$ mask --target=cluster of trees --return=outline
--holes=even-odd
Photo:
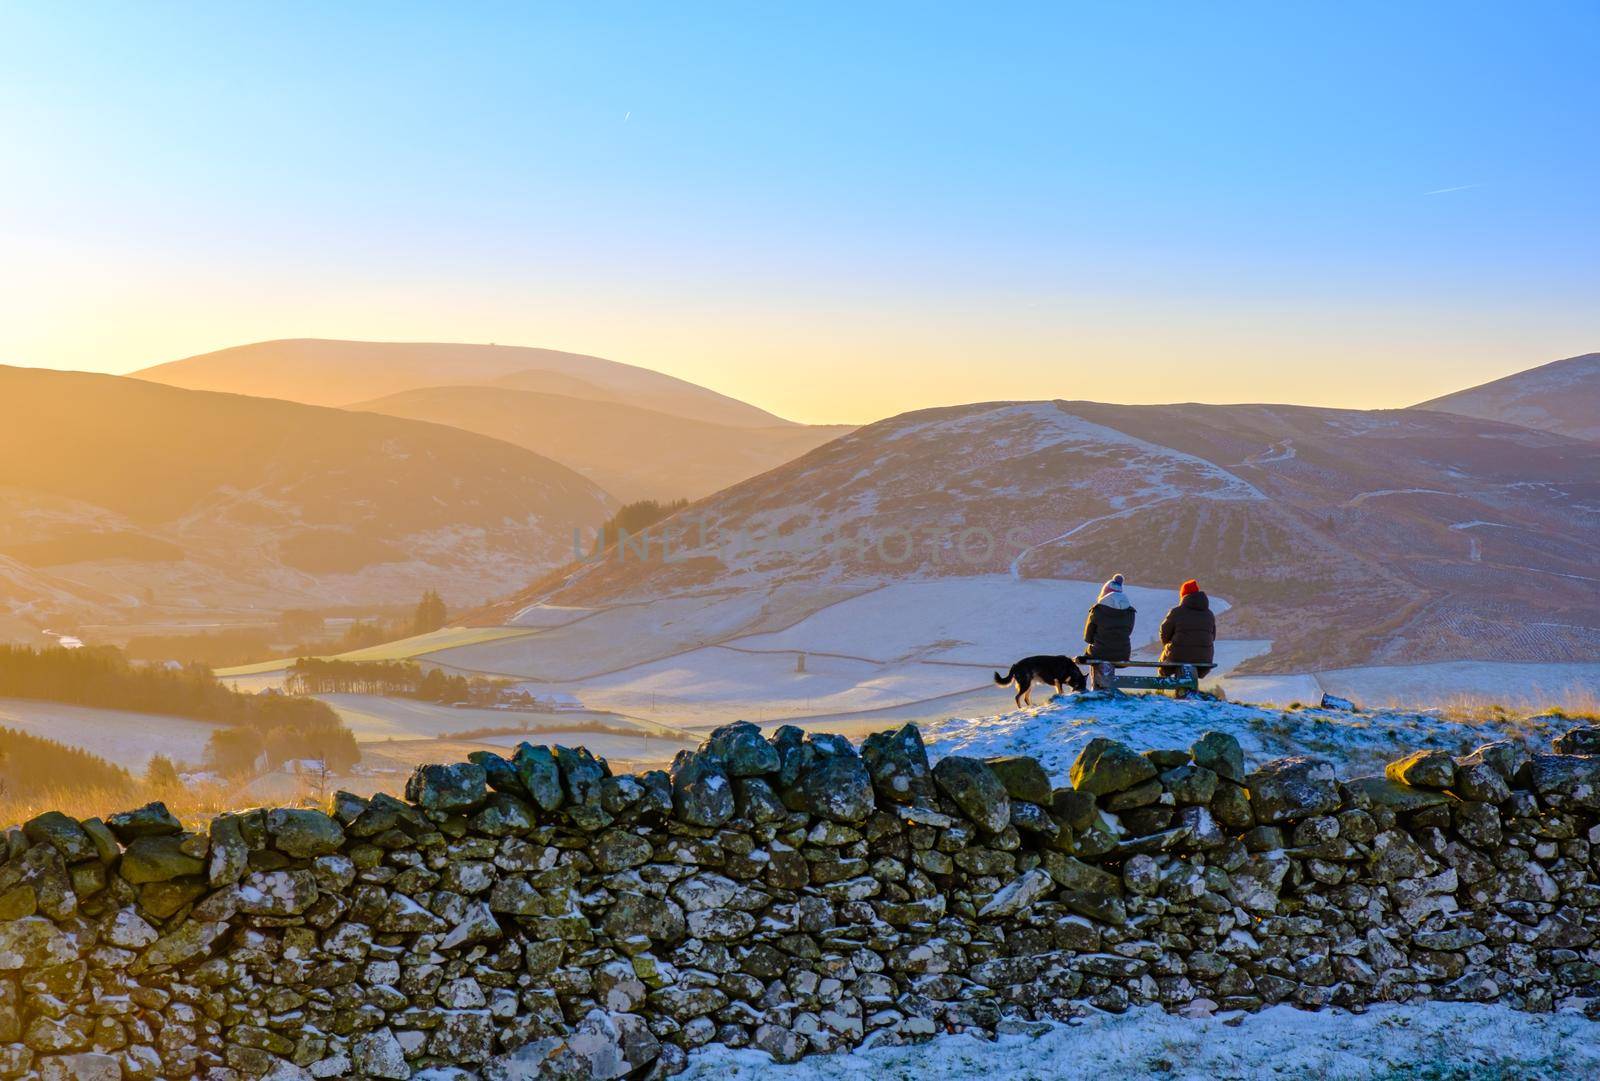
[[[274,656],[274,643],[280,641],[269,628],[242,627],[197,634],[140,635],[130,638],[124,648],[125,656],[134,661],[159,662],[174,660],[184,664],[199,664],[214,668],[220,668],[253,663]]]
[[[333,721],[281,726],[265,729],[240,726],[222,729],[212,734],[206,746],[206,767],[226,776],[242,776],[252,774],[263,764],[270,770],[287,762],[301,760],[319,760],[331,773],[345,773],[360,761],[360,752],[353,735],[329,709]]]
[[[631,535],[636,535],[688,506],[689,502],[686,498],[667,502],[648,499],[626,504],[600,527],[599,538],[601,542],[597,547],[604,548],[616,544],[624,531]]]
[[[273,694],[245,695],[223,684],[202,664],[175,669],[134,665],[116,647],[102,646],[73,649],[0,646],[0,696],[39,699],[94,707],[186,717],[223,726],[208,740],[207,767],[231,776],[253,773],[264,756],[269,769],[290,759],[320,758],[335,772],[345,772],[360,759],[354,738],[331,707],[314,699]]]
[[[124,789],[132,785],[132,778],[126,771],[88,752],[28,733],[0,727],[0,794],[9,797],[26,797],[34,793],[65,787],[108,790]]]
[[[289,669],[286,685],[291,694],[303,695],[353,693],[409,697],[431,702],[450,703],[465,701],[491,703],[497,698],[501,682],[448,674],[436,668],[425,671],[414,661],[351,661],[335,659],[301,658]]]

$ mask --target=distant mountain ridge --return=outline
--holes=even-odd
[[[518,379],[545,384],[527,388],[585,396],[583,386],[596,387],[610,399],[710,423],[748,427],[784,426],[793,423],[744,402],[669,375],[599,357],[530,347],[456,343],[378,342],[319,339],[288,339],[247,344],[160,364],[132,373],[136,378],[180,387],[287,399],[313,405],[342,406],[430,386],[469,385],[518,385]]]
[[[716,424],[613,401],[510,388],[524,381],[514,375],[498,386],[453,386],[420,388],[349,406],[353,409],[443,424],[513,443],[572,467],[621,500],[700,498],[785,462],[853,429],[848,426],[812,426],[788,424],[763,428]]]
[[[507,443],[437,425],[248,396],[186,390],[119,376],[0,367],[0,399],[7,403],[7,423],[0,426],[0,596],[12,608],[37,608],[102,622],[150,604],[195,609],[285,608],[333,603],[408,602],[430,586],[461,603],[493,595],[511,581],[570,557],[573,530],[603,521],[616,505],[598,486],[564,466]]]
[[[866,427],[691,506],[664,526],[674,531],[672,560],[609,558],[564,569],[479,615],[485,623],[509,621],[530,605],[609,606],[648,598],[750,595],[770,624],[802,618],[808,605],[885,582],[1007,572],[1026,577],[1100,580],[1121,571],[1138,585],[1173,589],[1188,576],[1231,603],[1225,637],[1274,640],[1271,652],[1249,663],[1257,671],[1308,671],[1356,665],[1467,659],[1568,661],[1600,659],[1600,446],[1552,434],[1427,410],[1360,411],[1287,406],[1120,406],[1061,401],[988,403],[911,412]],[[1063,612],[1060,641],[1039,643],[1041,653],[1073,648],[1083,613]]]
[[[1590,353],[1553,362],[1418,404],[1417,408],[1447,412],[1505,422],[1588,440],[1600,440],[1600,353]]]

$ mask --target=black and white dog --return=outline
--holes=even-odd
[[[1013,664],[1006,674],[994,673],[994,682],[1001,687],[1015,682],[1017,690],[1014,700],[1018,708],[1032,704],[1029,692],[1034,683],[1051,684],[1058,694],[1063,693],[1063,685],[1069,685],[1076,692],[1086,689],[1086,677],[1080,668],[1067,656],[1038,655],[1025,658]]]

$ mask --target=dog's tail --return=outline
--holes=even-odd
[[[996,671],[993,676],[995,684],[1000,686],[1004,686],[1013,682],[1013,673],[1016,667],[1014,666],[1003,676]]]

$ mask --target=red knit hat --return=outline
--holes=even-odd
[[[1197,580],[1191,579],[1182,583],[1179,591],[1180,599],[1200,591]]]

